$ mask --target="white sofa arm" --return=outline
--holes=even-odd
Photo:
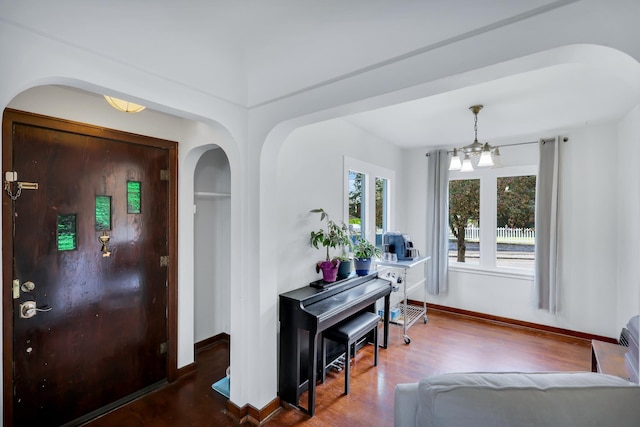
[[[415,427],[416,425],[418,406],[418,383],[409,383],[405,384],[397,384],[395,388],[394,397],[394,427]]]

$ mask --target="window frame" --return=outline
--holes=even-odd
[[[386,215],[383,215],[386,221],[386,231],[393,230],[394,223],[395,189],[395,171],[350,157],[344,155],[343,162],[343,175],[344,179],[343,196],[343,221],[348,224],[349,218],[349,171],[364,174],[365,200],[363,200],[364,222],[362,228],[364,237],[369,241],[375,244],[376,230],[375,218],[376,208],[375,204],[376,184],[376,178],[383,178],[387,180],[387,200]]]
[[[534,270],[515,267],[500,267],[496,266],[497,249],[496,245],[497,199],[497,178],[502,177],[525,176],[538,176],[538,165],[521,165],[498,168],[477,168],[471,172],[450,171],[449,180],[480,179],[480,247],[480,260],[478,264],[467,264],[449,260],[448,268],[452,271],[462,271],[506,277],[528,277],[533,278]]]

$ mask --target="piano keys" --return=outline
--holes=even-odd
[[[384,334],[382,347],[386,348],[388,343],[389,311],[391,282],[377,277],[377,272],[366,276],[350,278],[323,289],[308,286],[281,294],[279,300],[280,339],[279,352],[279,392],[280,398],[312,416],[315,408],[315,386],[319,375],[325,367],[318,367],[319,340],[324,330],[357,313],[366,310],[375,312],[375,301],[384,297]],[[299,405],[300,395],[308,389],[307,410]]]

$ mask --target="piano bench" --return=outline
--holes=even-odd
[[[350,362],[351,356],[351,347],[354,346],[354,353],[356,352],[355,343],[360,339],[373,331],[374,357],[374,366],[378,365],[378,323],[380,319],[378,315],[371,312],[362,312],[335,325],[323,332],[322,345],[321,351],[322,357],[322,382],[324,383],[326,376],[326,350],[325,339],[329,339],[345,346],[345,394],[349,395]]]

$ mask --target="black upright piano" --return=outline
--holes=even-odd
[[[313,416],[315,405],[315,387],[319,372],[326,367],[318,367],[319,338],[324,330],[355,314],[366,310],[375,312],[375,301],[384,297],[384,334],[382,347],[386,349],[388,342],[389,316],[389,302],[391,290],[391,282],[377,277],[377,272],[365,276],[349,278],[322,289],[308,286],[281,294],[279,300],[280,339],[279,350],[279,392],[280,398]],[[299,406],[299,396],[308,389],[308,405],[306,410]]]

